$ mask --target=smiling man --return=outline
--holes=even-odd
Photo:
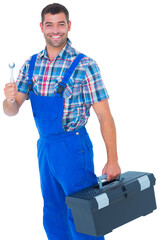
[[[103,240],[105,237],[94,237],[76,232],[71,213],[65,203],[66,196],[87,187],[97,183],[97,178],[94,172],[93,149],[91,141],[85,127],[90,115],[90,108],[93,108],[99,120],[101,131],[107,152],[107,162],[102,170],[102,174],[107,174],[108,181],[112,180],[120,175],[120,168],[118,162],[116,142],[116,132],[114,122],[109,109],[108,100],[108,95],[103,83],[99,69],[95,61],[82,54],[72,47],[67,35],[71,28],[71,24],[68,11],[64,6],[55,3],[45,7],[41,13],[42,19],[40,26],[46,42],[46,49],[28,59],[22,67],[16,82],[6,84],[4,91],[6,99],[4,101],[4,112],[10,116],[16,115],[24,101],[29,98],[31,103],[33,114],[40,138],[37,143],[41,186],[42,193],[44,201],[43,216],[43,222],[46,233],[49,240]]]

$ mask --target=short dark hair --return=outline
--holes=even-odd
[[[69,21],[69,13],[67,9],[63,5],[56,3],[52,3],[54,4],[50,4],[45,7],[42,11],[41,14],[41,19],[42,23],[44,22],[44,18],[47,13],[50,13],[54,15],[62,12],[65,14],[67,21],[68,23]]]

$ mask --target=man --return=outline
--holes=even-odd
[[[76,232],[71,213],[65,203],[65,197],[73,193],[89,186],[97,183],[97,179],[94,173],[93,154],[92,144],[85,127],[88,120],[90,108],[92,106],[99,119],[102,134],[107,150],[107,162],[102,171],[102,174],[107,174],[107,181],[112,180],[120,175],[116,146],[116,132],[114,122],[109,109],[108,100],[108,95],[102,81],[98,66],[93,60],[75,50],[71,45],[68,34],[71,28],[71,24],[68,11],[65,7],[59,4],[50,4],[44,8],[41,14],[42,20],[40,27],[46,41],[46,48],[38,54],[27,60],[21,69],[16,83],[10,83],[6,84],[4,91],[6,99],[4,101],[4,112],[10,116],[16,115],[24,101],[29,97],[31,102],[33,114],[40,137],[38,141],[38,153],[40,176],[42,193],[44,200],[44,209],[43,224],[49,240],[57,239],[60,240],[76,240],[95,239],[97,238]],[[96,239],[104,239],[104,237],[99,237]]]

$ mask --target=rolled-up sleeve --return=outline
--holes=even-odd
[[[101,75],[100,70],[97,64],[94,60],[91,59],[87,68],[84,81],[83,82],[83,93],[85,101],[86,104],[91,105],[93,104],[109,98],[109,96],[103,81]]]

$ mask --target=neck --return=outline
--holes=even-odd
[[[66,44],[65,42],[63,45],[59,47],[55,47],[51,46],[48,44],[46,45],[47,51],[48,56],[51,62],[56,56],[57,56]]]

